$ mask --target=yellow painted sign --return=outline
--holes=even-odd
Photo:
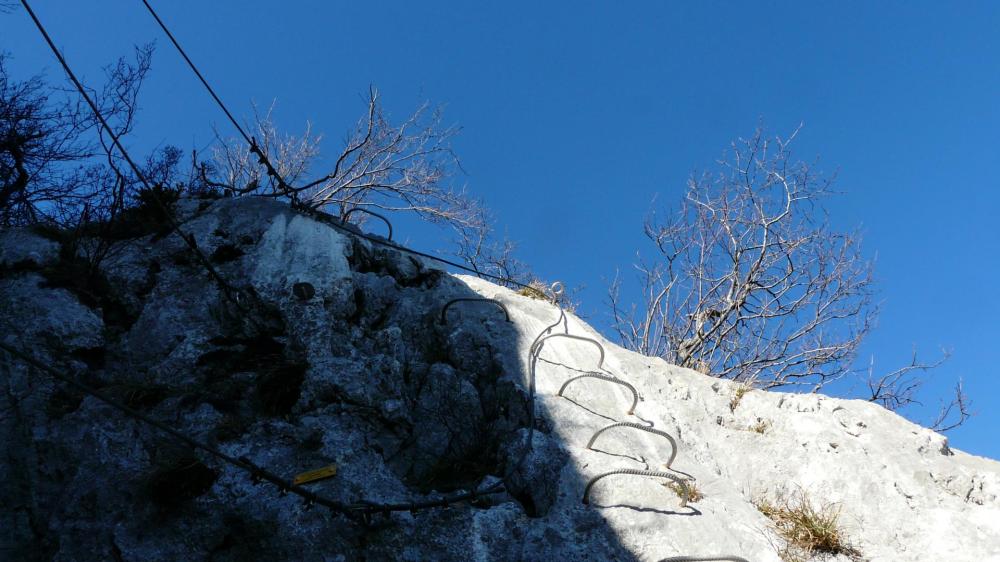
[[[332,464],[321,468],[296,475],[293,480],[293,485],[299,485],[316,481],[335,476],[337,472],[337,468],[335,464]]]

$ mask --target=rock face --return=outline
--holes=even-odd
[[[284,477],[336,463],[336,476],[306,486],[336,501],[404,503],[487,486],[505,477],[507,492],[441,508],[359,518],[336,515],[249,479],[246,472],[192,449],[0,352],[0,439],[4,444],[0,484],[0,560],[276,560],[342,561],[365,560],[656,560],[677,556],[739,556],[751,562],[779,560],[785,541],[756,505],[788,493],[839,506],[841,530],[862,558],[873,560],[1000,560],[1000,463],[950,449],[943,437],[870,403],[809,395],[737,390],[735,385],[619,349],[573,316],[547,333],[592,338],[604,348],[573,337],[546,338],[535,363],[534,429],[530,431],[530,345],[560,317],[557,307],[471,277],[449,275],[430,262],[351,236],[270,200],[240,199],[179,203],[178,217],[220,274],[239,290],[235,297],[219,288],[176,235],[153,234],[119,243],[103,260],[101,282],[80,282],[60,272],[74,263],[59,244],[25,231],[0,233],[0,339],[232,457],[244,457]],[[695,485],[702,496],[683,507],[668,478],[622,473],[601,478],[584,494],[592,477],[621,470],[665,472]],[[669,434],[677,444],[676,460],[665,469],[674,447],[667,438],[630,425],[608,429],[588,448],[593,433],[616,422],[633,422]],[[596,376],[567,380],[598,368],[636,388],[640,399],[633,414],[630,388]],[[443,322],[440,311],[451,299],[493,298],[507,308],[463,300],[451,305]]]

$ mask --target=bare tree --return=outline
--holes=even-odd
[[[0,225],[8,226],[30,224],[46,220],[64,224],[78,222],[81,216],[88,216],[90,220],[111,218],[120,210],[136,180],[120,166],[121,155],[112,150],[112,141],[96,124],[96,118],[75,94],[49,85],[39,75],[20,81],[13,79],[5,63],[5,57],[0,55]],[[133,129],[139,91],[149,69],[153,50],[151,44],[136,48],[134,61],[123,59],[105,69],[106,79],[101,89],[93,93],[101,112],[112,126],[116,137],[127,135]]]
[[[93,154],[93,149],[80,139],[92,123],[79,105],[65,100],[55,101],[50,99],[51,90],[38,75],[20,82],[13,79],[5,62],[6,56],[0,56],[0,225],[6,226],[27,224],[37,222],[45,207],[52,207],[64,201],[66,196],[76,193],[77,178],[67,176],[63,164],[85,158]]]
[[[655,264],[639,264],[645,303],[629,312],[623,310],[617,297],[617,281],[612,288],[611,301],[615,327],[626,346],[646,354],[662,356],[674,362],[716,376],[764,386],[806,385],[817,388],[849,372],[859,343],[870,328],[877,309],[872,303],[871,264],[861,256],[857,235],[832,232],[817,211],[819,200],[828,192],[829,182],[816,175],[807,164],[790,160],[789,141],[766,139],[759,130],[751,139],[734,143],[731,155],[717,175],[691,179],[679,210],[663,223],[654,216],[646,221],[645,232],[660,253]]]
[[[270,110],[263,115],[255,114],[256,142],[282,177],[284,184],[266,174],[249,146],[236,139],[223,140],[215,152],[215,160],[224,183],[238,193],[252,193],[283,197],[312,208],[334,207],[341,216],[351,209],[359,207],[416,213],[424,219],[461,229],[475,227],[481,215],[478,203],[463,192],[451,189],[446,183],[460,165],[450,146],[450,140],[458,132],[457,128],[443,125],[441,112],[425,104],[399,125],[390,123],[379,101],[378,93],[374,89],[369,92],[367,113],[347,136],[342,150],[329,170],[313,180],[305,181],[306,175],[317,167],[322,138],[308,129],[300,136],[282,136],[273,123]]]
[[[654,214],[645,223],[645,233],[658,250],[655,261],[636,264],[643,299],[638,305],[624,306],[620,300],[621,278],[616,278],[609,290],[613,326],[625,347],[718,377],[736,380],[757,388],[798,387],[814,391],[839,378],[858,372],[854,366],[859,345],[871,330],[879,310],[873,299],[872,263],[862,256],[858,234],[838,232],[829,225],[820,202],[830,193],[831,179],[820,176],[809,164],[792,159],[790,145],[795,137],[769,139],[759,129],[753,137],[736,142],[716,173],[691,179],[679,208],[662,222]],[[940,365],[919,363],[915,355],[910,365],[878,378],[869,372],[870,399],[893,409],[915,402],[913,395],[921,380],[912,375]],[[964,422],[967,402],[961,394],[954,401]]]

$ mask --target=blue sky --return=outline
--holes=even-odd
[[[370,83],[379,87],[388,110],[400,119],[424,100],[446,105],[446,120],[464,127],[454,145],[467,173],[457,179],[493,210],[502,229],[521,243],[520,254],[542,277],[582,286],[582,310],[596,326],[606,326],[605,287],[617,268],[627,270],[643,243],[641,223],[654,197],[665,205],[678,199],[691,172],[708,169],[735,137],[750,135],[760,121],[775,133],[787,133],[803,123],[795,154],[837,176],[842,195],[827,204],[837,228],[863,227],[865,252],[874,257],[884,310],[863,352],[887,369],[907,362],[913,346],[930,359],[943,347],[954,352],[951,360],[933,374],[923,393],[925,405],[904,412],[913,419],[927,420],[960,375],[979,415],[949,435],[955,447],[1000,459],[997,366],[1000,362],[1000,306],[995,285],[1000,273],[996,212],[1000,199],[996,169],[1000,113],[1000,3],[850,2],[545,3],[399,2],[195,2],[186,0],[154,4],[227,103],[240,117],[249,115],[251,100],[265,106],[277,98],[276,121],[289,132],[299,132],[307,119],[327,137],[326,152],[335,153],[346,130],[364,111],[363,96]],[[226,132],[228,125],[136,0],[100,3],[37,2],[35,8],[77,71],[91,83],[99,82],[99,68],[139,43],[157,40],[158,48],[142,102],[140,125],[130,144],[139,153],[163,144],[202,149],[211,143],[213,123]],[[13,54],[12,69],[23,76],[45,70],[52,79],[62,76],[23,11],[0,15],[0,48]],[[446,249],[437,232],[397,218],[398,235],[420,249]]]

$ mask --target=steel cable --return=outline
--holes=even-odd
[[[411,511],[447,506],[454,503],[502,492],[504,487],[503,480],[484,489],[450,495],[438,499],[404,503],[378,504],[370,502],[349,505],[322,497],[269,472],[244,458],[235,458],[185,435],[169,426],[112,399],[64,374],[1,342],[0,347],[13,355],[132,417],[163,431],[194,448],[204,451],[221,460],[250,473],[253,478],[270,482],[283,491],[293,493],[303,498],[308,505],[319,504],[337,512],[367,514],[394,511]],[[101,125],[108,133],[135,175],[151,193],[154,201],[165,215],[172,230],[178,234],[221,288],[228,299],[244,312],[239,290],[231,286],[212,265],[197,245],[193,237],[186,234],[128,153],[55,45],[47,31],[26,0],[19,0],[29,15],[62,67]],[[315,209],[303,208],[292,198],[293,209],[309,215],[341,231],[373,243],[442,263],[484,278],[523,288],[531,288],[530,285],[508,278],[478,271],[462,264],[355,231],[333,220],[331,216]],[[273,178],[284,188],[288,185],[259,148],[254,138],[247,135],[147,1],[142,1],[219,106],[248,143]],[[515,467],[520,464],[530,448],[530,428],[528,448]]]
[[[633,395],[633,401],[631,406],[627,413],[629,415],[633,414],[639,400],[638,393],[634,386],[627,382],[616,377],[601,373],[589,372],[568,379],[560,388],[557,395],[562,396],[568,385],[574,381],[585,378],[595,378],[624,386],[630,390]]]
[[[30,6],[27,0],[19,0],[80,95],[84,99],[98,121],[111,138],[113,144],[120,152],[133,172],[150,194],[161,212],[168,222],[172,232],[176,232],[192,252],[197,256],[198,260],[223,291],[227,298],[233,302],[241,311],[246,312],[238,298],[239,291],[227,282],[211,264],[208,259],[198,246],[193,236],[187,235],[181,228],[179,224],[151,183],[147,180],[120,141],[86,90],[54,43],[46,29]]]
[[[63,382],[138,420],[164,432],[191,447],[202,451],[224,462],[249,473],[253,481],[264,480],[278,487],[280,491],[292,493],[299,496],[304,500],[307,507],[315,504],[324,506],[337,513],[349,514],[364,514],[383,513],[395,511],[413,511],[447,506],[452,504],[502,492],[503,482],[497,482],[483,489],[449,495],[436,499],[399,503],[378,503],[365,501],[349,504],[326,498],[291,482],[263,468],[244,457],[237,458],[184,434],[176,429],[116,400],[62,372],[11,346],[0,340],[0,348],[13,356]]]
[[[670,442],[672,449],[669,459],[665,464],[665,468],[670,468],[677,454],[678,449],[676,441],[668,433],[651,428],[644,425],[631,422],[617,422],[597,430],[587,444],[587,448],[591,449],[599,436],[606,431],[618,427],[625,427],[632,428],[651,433],[664,437]]]
[[[393,231],[393,227],[390,221],[383,215],[362,207],[355,207],[342,214],[341,220],[346,223],[349,216],[356,212],[360,212],[379,218],[387,225],[388,231],[388,236],[386,237],[390,242],[392,239]]]
[[[485,298],[456,298],[446,303],[441,312],[440,319],[440,324],[445,324],[447,321],[447,310],[453,305],[460,302],[482,302],[494,304],[496,306],[505,314],[505,319],[507,322],[511,322],[508,310],[505,305],[495,299]]]
[[[240,133],[258,157],[261,164],[267,168],[267,174],[276,180],[282,190],[291,193],[295,191],[280,175],[257,145],[256,140],[246,133],[208,83],[197,67],[183,49],[172,33],[147,0],[141,0],[147,9],[209,93],[226,115],[228,119]],[[482,272],[462,264],[400,245],[390,241],[379,239],[361,232],[355,232],[338,223],[331,221],[333,217],[321,211],[299,205],[295,197],[290,197],[296,210],[318,217],[324,217],[326,223],[341,231],[384,246],[436,261],[481,277],[521,288],[532,288],[530,285],[513,279]]]
[[[659,561],[661,562],[748,562],[748,560],[739,556],[672,556],[669,558],[665,558]]]
[[[256,144],[235,119],[226,106],[212,88],[196,66],[152,7],[147,0],[142,0],[144,5],[177,50],[189,66],[230,121],[249,145],[254,145]]]
[[[686,495],[688,488],[688,482],[681,478],[671,473],[658,471],[649,471],[634,469],[618,469],[597,475],[588,482],[585,488],[582,501],[585,505],[589,505],[589,495],[592,487],[600,480],[606,477],[614,475],[632,475],[652,477],[666,478],[675,482],[682,487]],[[682,499],[681,508],[686,505],[687,499],[686,497]]]
[[[473,274],[479,277],[522,288],[534,288],[529,285],[510,278],[495,275],[479,271],[471,267],[437,256],[401,245],[391,241],[376,237],[353,229],[338,219],[327,213],[314,209],[304,207],[300,205],[292,205],[294,210],[318,220],[346,234],[383,246],[438,262]]]

